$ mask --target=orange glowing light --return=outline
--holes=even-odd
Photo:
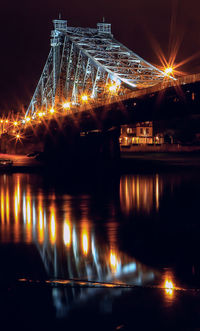
[[[27,219],[27,223],[31,223],[31,199],[30,195],[27,195],[27,203],[26,207]]]
[[[172,296],[173,294],[174,286],[172,281],[168,279],[166,279],[164,285],[165,291],[167,295]]]
[[[87,102],[88,100],[88,96],[87,95],[83,95],[82,94],[81,99],[83,102]]]
[[[156,195],[156,208],[158,211],[159,207],[159,176],[160,175],[156,174],[156,193],[155,191]]]
[[[55,212],[55,207],[53,206],[51,207],[50,222],[50,238],[51,244],[54,244],[56,240],[56,222],[55,217],[56,219]]]
[[[19,241],[20,235],[19,217],[20,211],[20,178],[21,177],[17,176],[17,182],[15,183],[14,196],[14,216],[15,220],[14,229],[14,241],[17,242]]]
[[[40,117],[44,116],[44,113],[43,112],[39,112],[38,115]]]
[[[14,198],[14,207],[15,221],[18,222],[19,218],[20,201],[20,187],[19,178],[18,176],[16,187],[15,185]]]
[[[88,253],[89,247],[89,243],[88,232],[85,228],[82,233],[82,247],[84,255],[87,255]]]
[[[13,124],[15,125],[13,126],[17,126],[18,124],[18,122],[16,120]]]
[[[64,225],[63,234],[63,238],[65,245],[69,247],[71,243],[71,234],[70,223],[67,221],[65,221]]]
[[[108,88],[111,93],[116,93],[117,89],[117,85],[113,84],[111,86],[110,84]]]
[[[8,120],[4,121],[7,123],[8,123]]]
[[[166,67],[164,71],[166,76],[168,76],[172,75],[174,70],[173,67]]]
[[[39,207],[39,230],[38,228],[39,232],[39,237],[38,239],[41,244],[44,240],[44,227],[43,214],[43,210],[41,204]]]
[[[26,243],[31,242],[32,238],[32,228],[31,230],[32,226],[31,223],[32,219],[32,215],[31,200],[31,195],[30,188],[28,185],[27,189],[26,198],[26,217],[27,221],[26,230]]]
[[[7,222],[9,222],[10,212],[10,208],[9,193],[8,189],[7,187],[6,194],[6,218]]]
[[[52,114],[55,112],[54,108],[51,108],[50,111],[51,115]]]
[[[111,249],[110,256],[110,265],[113,272],[116,272],[118,261],[117,260],[117,256]]]
[[[66,109],[70,109],[70,102],[66,102],[63,104],[63,108]]]
[[[1,189],[1,220],[4,224],[5,216],[4,200],[4,191],[2,187]]]
[[[25,120],[26,122],[30,122],[30,117],[26,117]]]
[[[40,194],[39,193],[38,199],[39,203],[38,204],[38,217],[39,221],[38,228],[38,239],[39,243],[43,243],[44,239],[44,218],[43,201],[43,196]]]
[[[0,122],[3,123],[5,121],[1,120]]]

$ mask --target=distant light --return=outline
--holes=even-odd
[[[18,133],[16,136],[17,139],[20,139],[20,135]]]
[[[13,126],[17,126],[18,124],[18,122],[16,120],[13,124],[15,125]]]
[[[27,116],[25,119],[26,122],[29,122],[30,120],[29,116],[28,118]]]
[[[3,123],[3,120],[1,120],[1,123]]]
[[[44,113],[40,112],[38,114],[39,118],[40,117],[44,116]]]
[[[88,96],[86,95],[82,95],[81,97],[82,101],[87,102],[88,100]]]
[[[50,111],[50,113],[54,113],[55,112],[54,108],[51,108]]]
[[[8,123],[8,120],[4,121],[7,123]]]
[[[167,76],[168,74],[168,76],[172,74],[173,72],[173,68],[172,67],[168,67],[164,69],[166,70],[164,71]]]
[[[63,103],[63,108],[66,109],[70,109],[70,102],[67,102]]]

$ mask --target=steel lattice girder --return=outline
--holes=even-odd
[[[97,29],[67,27],[66,30],[52,30],[51,49],[43,71],[32,99],[26,114],[34,115],[37,109],[43,108],[47,109],[49,107],[62,102],[64,100],[69,100],[78,106],[82,94],[86,93],[91,97],[94,102],[104,100],[106,96],[109,102],[113,98],[106,93],[106,87],[109,82],[113,82],[118,84],[118,95],[123,95],[134,90],[150,87],[164,80],[165,74],[160,70],[143,59],[113,38],[112,34],[99,34]]]

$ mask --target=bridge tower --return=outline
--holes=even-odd
[[[98,23],[96,28],[69,27],[67,20],[59,19],[53,20],[54,29],[51,33],[51,48],[41,76],[38,83],[25,116],[31,116],[34,118],[41,109],[46,113],[53,107],[62,107],[63,103],[67,106],[77,111],[82,103],[90,102],[93,106],[100,105],[102,101],[109,103],[112,102],[114,97],[127,94],[132,91],[152,86],[159,83],[164,79],[165,73],[146,61],[123,45],[113,37],[110,23]]]

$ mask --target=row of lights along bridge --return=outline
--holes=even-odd
[[[47,111],[43,111],[41,110],[37,111],[35,115],[31,117],[26,116],[20,119],[15,119],[11,120],[8,118],[4,118],[0,119],[0,133],[8,133],[13,136],[17,139],[21,139],[22,137],[20,133],[20,130],[25,127],[23,126],[26,125],[31,124],[33,120],[36,124],[38,119],[40,123],[42,118],[46,117],[47,119],[52,117],[52,115],[60,114],[66,115],[66,112],[69,113],[75,105],[75,103],[69,101],[65,101],[59,108],[57,107],[56,109],[52,107]],[[116,95],[120,86],[116,83],[112,83],[114,84],[109,84],[107,87],[108,92],[113,95]],[[87,104],[90,100],[89,96],[87,94],[83,94],[80,99],[82,104]]]
[[[73,106],[77,106],[74,102],[66,101],[60,106],[59,110],[58,108],[50,108],[49,111],[37,111],[33,117],[32,118],[27,116],[24,117],[20,119],[9,120],[8,118],[0,119],[0,133],[8,133],[14,136],[17,140],[22,138],[20,131],[24,125],[30,124],[33,120],[37,122],[38,118],[41,123],[41,119],[45,117],[48,118],[52,116],[53,115],[57,114],[62,115],[60,114],[66,115],[65,110],[69,114],[71,109],[72,111]],[[117,95],[120,88],[120,84],[118,82],[114,82],[107,85],[107,90],[109,95],[113,96]],[[82,105],[86,104],[91,101],[92,101],[92,95],[90,98],[88,94],[83,94],[80,98]],[[173,69],[172,67],[168,67],[164,69],[164,71],[166,76],[171,76],[173,73]]]

